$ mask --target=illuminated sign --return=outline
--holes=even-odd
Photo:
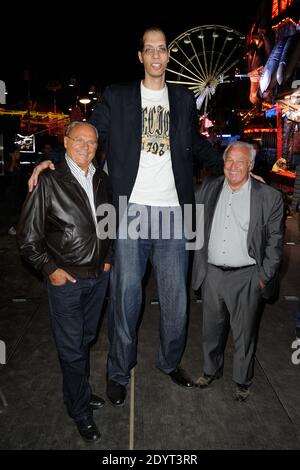
[[[28,153],[34,153],[35,151],[35,138],[34,134],[30,135],[25,135],[17,134],[16,138],[14,143],[19,146],[21,152]]]
[[[287,8],[289,6],[293,3],[294,0],[273,0],[272,5],[272,18],[274,18],[278,16],[280,14],[284,12]]]

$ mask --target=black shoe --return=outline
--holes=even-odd
[[[245,401],[246,401],[250,394],[249,387],[249,386],[242,384],[237,384],[234,394],[235,399],[242,402]]]
[[[85,441],[90,442],[95,442],[99,440],[101,436],[99,431],[92,417],[87,417],[75,422],[77,426],[77,427],[80,434]]]
[[[168,374],[173,382],[177,384],[178,385],[189,388],[194,386],[194,382],[192,380],[185,371],[181,368],[178,367]]]
[[[205,373],[197,379],[196,384],[198,387],[202,388],[206,388],[211,385],[211,384],[217,377],[214,375],[212,375],[206,374]]]
[[[114,406],[123,406],[126,396],[126,388],[124,385],[120,384],[119,383],[112,380],[108,380],[107,385],[106,392],[107,396],[111,402]]]
[[[96,395],[92,394],[91,397],[89,404],[90,409],[95,410],[97,410],[103,407],[105,403],[104,399]]]

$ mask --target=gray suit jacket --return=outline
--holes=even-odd
[[[273,188],[257,181],[251,178],[250,222],[247,239],[249,256],[253,257],[256,261],[257,265],[259,278],[267,285],[262,291],[263,298],[268,299],[272,297],[278,287],[278,272],[283,249],[283,203],[281,193]],[[196,204],[204,204],[204,244],[202,249],[195,251],[194,256],[192,279],[192,286],[196,291],[201,285],[207,272],[208,244],[213,217],[216,206],[223,184],[225,176],[215,178],[207,178],[200,189],[196,194]]]

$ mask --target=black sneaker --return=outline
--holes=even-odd
[[[179,367],[178,367],[168,374],[173,382],[177,384],[178,385],[188,388],[194,387],[194,383],[185,370]]]
[[[250,394],[249,387],[249,386],[242,384],[237,384],[234,394],[235,399],[242,402],[246,401]]]
[[[201,388],[206,388],[211,385],[213,381],[217,378],[215,375],[211,375],[207,374],[204,373],[203,375],[199,377],[195,383],[197,384],[195,385]]]

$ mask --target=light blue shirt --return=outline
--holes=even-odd
[[[248,255],[247,239],[250,217],[250,206],[251,184],[250,178],[241,188],[233,192],[225,178],[224,184],[219,197],[213,218],[208,248],[208,263],[220,266],[239,267],[257,263],[255,260]]]

